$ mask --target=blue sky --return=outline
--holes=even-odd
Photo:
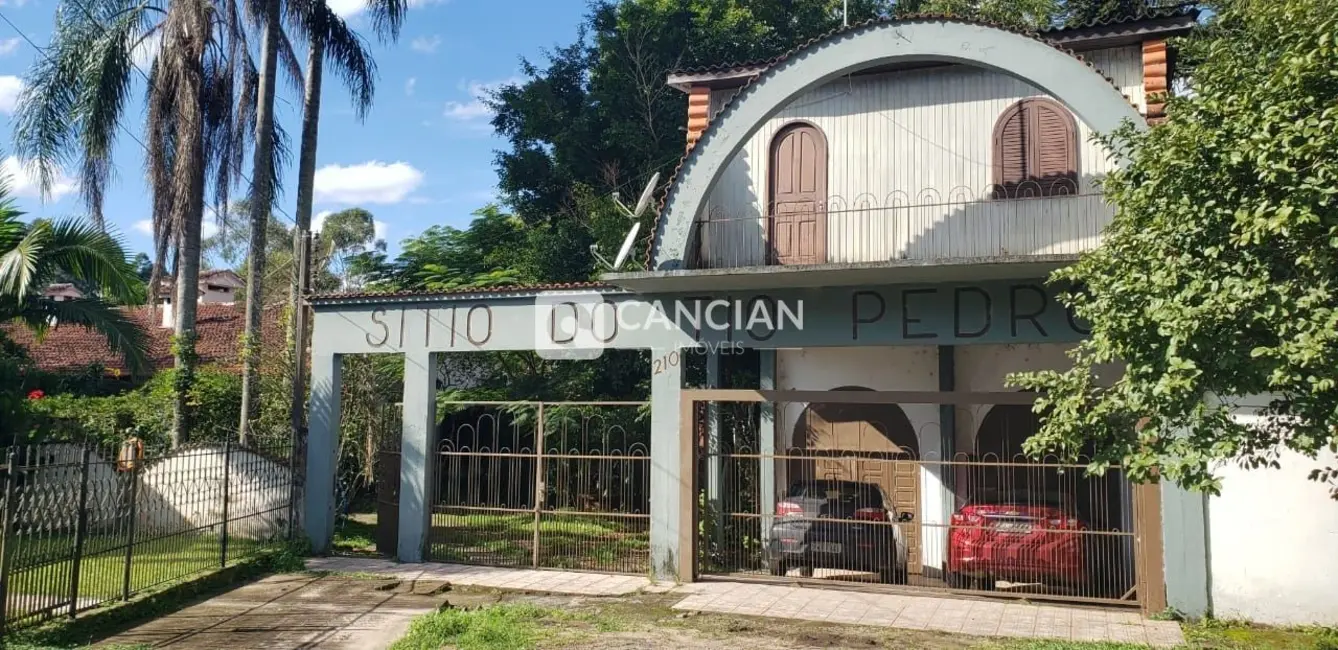
[[[585,0],[418,0],[408,17],[399,44],[388,47],[377,44],[360,12],[364,0],[327,0],[368,38],[380,71],[375,104],[364,123],[357,122],[346,92],[332,74],[325,77],[316,182],[316,214],[356,206],[371,210],[393,252],[403,240],[435,224],[467,225],[471,212],[491,200],[495,193],[494,151],[504,144],[491,133],[488,111],[477,98],[484,88],[518,78],[520,57],[541,60],[542,50],[572,42],[586,9]],[[38,53],[10,26],[0,20],[0,145],[3,149],[4,168],[20,207],[34,217],[82,214],[82,205],[73,180],[64,179],[44,202],[35,183],[12,158],[12,113],[25,74]],[[143,149],[122,130],[114,162],[117,174],[107,195],[105,213],[109,223],[122,234],[132,251],[151,250],[149,195],[142,171]],[[285,81],[280,86],[276,113],[292,139],[293,158],[283,173],[284,193],[278,198],[276,212],[291,216],[295,211],[296,158],[301,99]],[[0,0],[0,13],[40,46],[49,41],[56,2],[49,0]],[[131,133],[141,138],[143,82],[132,93],[133,108],[125,123]]]

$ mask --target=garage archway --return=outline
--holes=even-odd
[[[899,405],[888,404],[810,403],[801,412],[792,432],[789,455],[796,457],[787,460],[786,473],[790,485],[814,480],[842,480],[876,484],[881,488],[889,506],[899,513],[912,513],[915,522],[921,522],[920,468],[919,463],[920,446],[915,427]],[[908,568],[911,573],[920,573],[922,565],[920,525],[902,525],[907,542]],[[870,388],[859,386],[843,386],[832,391],[873,392]]]

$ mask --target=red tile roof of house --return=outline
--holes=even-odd
[[[76,326],[58,326],[50,329],[39,343],[31,331],[14,323],[0,325],[9,338],[25,348],[38,368],[51,372],[82,371],[93,365],[101,365],[109,374],[126,373],[126,367],[121,356],[108,351],[105,339],[95,332]],[[214,365],[230,370],[240,370],[239,343],[245,324],[245,310],[243,305],[221,304],[199,304],[197,315],[197,350],[201,365]],[[139,323],[149,338],[149,359],[154,370],[163,370],[175,366],[170,344],[174,329],[161,327],[162,312],[146,306],[127,309],[131,319]],[[286,338],[278,323],[282,306],[277,305],[266,308],[262,322],[262,338],[268,347],[281,345]]]

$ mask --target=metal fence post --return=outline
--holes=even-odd
[[[139,471],[140,462],[137,460],[131,464],[129,503],[128,535],[125,556],[122,596],[123,601],[129,601],[131,590],[133,552],[135,543],[136,528],[138,511],[137,506],[138,484],[140,480]]]
[[[224,568],[227,566],[228,528],[229,512],[229,487],[231,443],[229,438],[225,438],[223,452],[223,488],[221,549],[220,566]]]
[[[11,571],[11,561],[14,544],[12,532],[14,527],[15,494],[17,449],[10,446],[6,458],[6,471],[4,483],[3,512],[0,516],[0,639],[6,632],[8,593],[8,584]]]
[[[543,458],[545,431],[545,411],[544,402],[539,402],[538,407],[535,449],[535,487],[532,544],[532,566],[538,569],[540,553],[540,528],[542,504],[545,496]]]
[[[87,534],[87,505],[89,488],[90,464],[92,452],[92,444],[84,444],[80,467],[80,488],[75,535],[75,542],[70,579],[70,601],[68,614],[73,619],[78,609],[79,584],[81,569],[81,564],[85,541]]]

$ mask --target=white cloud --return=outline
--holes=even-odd
[[[19,97],[24,88],[24,83],[20,77],[11,75],[0,76],[0,113],[9,114],[13,114],[16,108]]]
[[[408,96],[413,96],[415,92],[416,88],[416,84],[417,80],[416,77],[410,77],[405,84],[405,94]]]
[[[430,36],[418,37],[413,39],[410,44],[411,49],[418,52],[428,54],[435,53],[442,43],[442,38],[438,35],[434,34]]]
[[[40,188],[40,181],[36,168],[30,167],[21,163],[17,157],[11,155],[3,160],[0,164],[0,173],[8,184],[13,195],[21,197],[36,198],[42,198]],[[53,201],[58,201],[64,196],[77,190],[78,182],[66,175],[63,171],[57,170],[50,189],[49,198]]]
[[[366,0],[327,0],[328,7],[336,14],[346,18],[357,14],[361,12],[365,9],[367,4]]]
[[[489,82],[471,81],[466,84],[461,84],[461,88],[468,94],[471,99],[465,102],[455,101],[447,101],[443,115],[448,119],[461,122],[485,122],[493,116],[493,110],[485,103],[491,93],[504,86],[522,83],[523,79],[519,77],[512,77]]]
[[[311,229],[312,232],[320,232],[323,228],[323,226],[327,218],[335,212],[327,209],[326,211],[320,211],[313,217]]]
[[[18,36],[13,38],[5,39],[0,39],[0,56],[7,56],[16,52],[20,46],[22,42]]]
[[[377,160],[348,166],[338,165],[328,165],[316,170],[314,182],[315,198],[317,202],[350,204],[371,203],[397,203],[403,201],[422,183],[425,174],[405,162],[384,163]]]
[[[219,231],[219,227],[216,221],[210,218],[205,218],[201,226],[201,236],[203,240],[217,235]],[[146,236],[150,237],[154,236],[152,219],[142,219],[132,223],[132,229]]]
[[[385,240],[388,232],[388,223],[374,219],[374,238],[377,240]]]

